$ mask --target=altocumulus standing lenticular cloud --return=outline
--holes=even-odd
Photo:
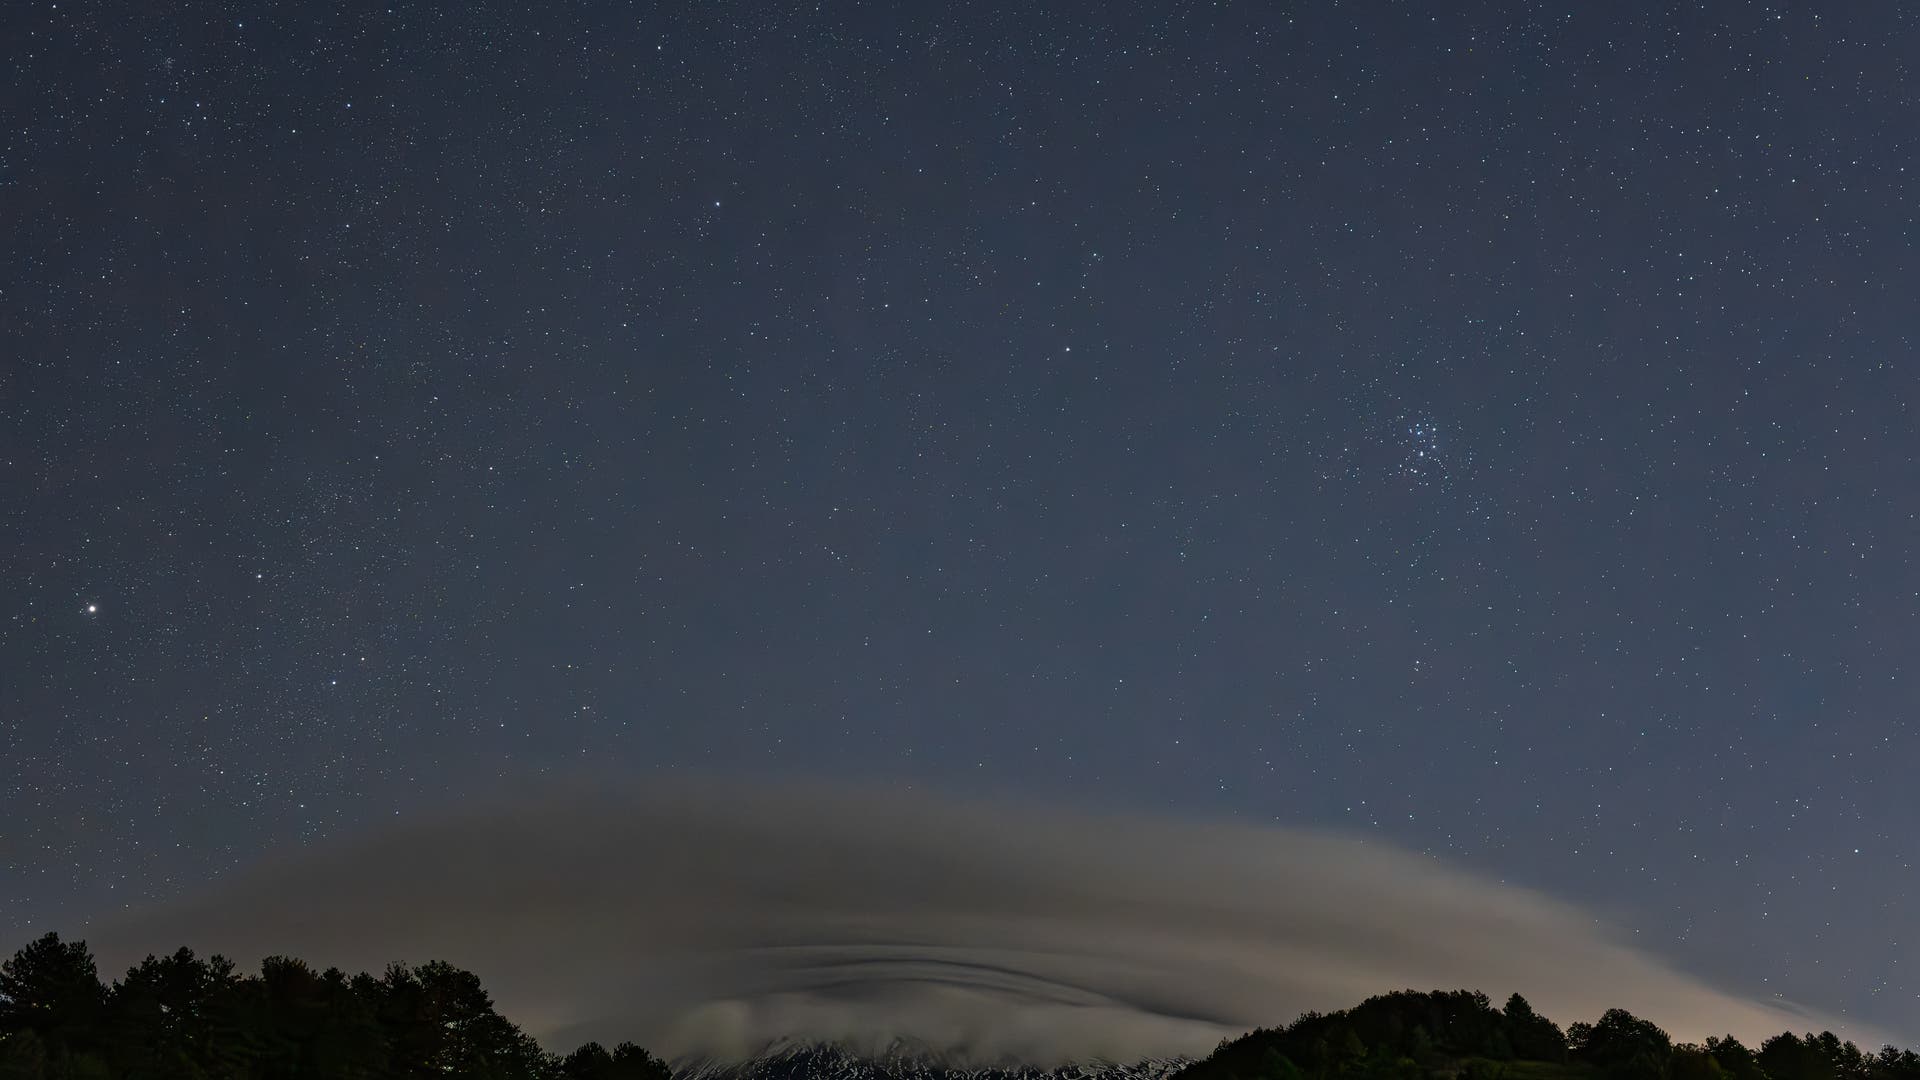
[[[1223,1037],[1397,988],[1479,988],[1499,996],[1516,989],[1565,1024],[1622,1004],[1687,1039],[1727,1031],[1748,1039],[1831,1022],[1717,990],[1617,941],[1579,909],[1534,892],[1488,882],[1425,857],[1338,834],[973,802],[922,794],[799,787],[686,786],[631,795],[611,788],[540,794],[388,830],[264,865],[193,900],[130,915],[90,932],[106,971],[179,942],[249,964],[276,952],[353,970],[377,970],[390,960],[446,959],[481,974],[504,1013],[553,1045],[633,1038],[669,1056],[744,1057],[781,1038],[834,1039],[858,1046],[905,1041],[966,1059],[1042,1062],[1203,1054]]]

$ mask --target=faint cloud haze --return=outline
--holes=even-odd
[[[180,942],[251,965],[270,953],[374,972],[391,960],[445,959],[480,973],[504,1013],[553,1045],[632,1038],[666,1055],[746,1056],[785,1036],[881,1045],[899,1038],[964,1058],[1052,1062],[1205,1053],[1222,1038],[1398,988],[1479,988],[1500,1000],[1516,989],[1564,1025],[1622,1005],[1689,1040],[1727,1031],[1746,1039],[1838,1023],[1714,989],[1619,941],[1579,908],[1374,842],[1318,831],[1165,820],[871,790],[678,784],[633,795],[608,787],[540,794],[381,831],[267,863],[190,901],[127,915],[88,931],[106,973]]]

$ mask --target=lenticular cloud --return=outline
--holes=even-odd
[[[1480,988],[1499,998],[1516,989],[1564,1024],[1621,1004],[1687,1038],[1839,1025],[1719,991],[1615,940],[1581,910],[1530,891],[1498,885],[1417,855],[1343,835],[991,804],[895,792],[709,786],[629,795],[612,788],[543,794],[376,833],[315,853],[268,863],[196,900],[133,915],[91,933],[105,970],[180,942],[249,964],[275,952],[358,971],[393,960],[445,959],[480,973],[504,1013],[554,1045],[633,1038],[668,1056],[745,1057],[780,1039],[831,1039],[859,1047],[905,1042],[964,1059],[1037,1062],[1204,1054],[1223,1037],[1397,988]]]

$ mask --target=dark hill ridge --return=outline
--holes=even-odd
[[[1893,1047],[1864,1051],[1828,1032],[1800,1036],[1784,1031],[1751,1050],[1732,1037],[1708,1037],[1703,1044],[1675,1043],[1665,1030],[1622,1009],[1610,1009],[1593,1023],[1577,1022],[1564,1029],[1536,1012],[1517,992],[1498,1010],[1483,993],[1467,990],[1422,992],[1408,990],[1374,997],[1352,1008],[1328,1014],[1308,1013],[1286,1027],[1257,1030],[1223,1043],[1206,1058],[1181,1069],[1174,1080],[1920,1080],[1920,1055]]]
[[[1049,1068],[1013,1064],[989,1065],[970,1064],[909,1043],[897,1042],[878,1054],[859,1053],[831,1043],[810,1043],[781,1046],[746,1061],[724,1062],[701,1060],[674,1062],[674,1080],[1166,1080],[1191,1063],[1188,1059],[1151,1059],[1129,1064],[1085,1063]]]

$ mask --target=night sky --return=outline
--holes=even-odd
[[[1342,829],[1580,904],[1658,957],[1746,995],[1786,998],[1920,1039],[1920,566],[1920,223],[1920,15],[1907,4],[1192,4],[527,4],[97,4],[35,0],[0,12],[0,926],[8,940],[166,901],[259,860],[550,775],[802,778],[1028,796],[1163,815]]]

